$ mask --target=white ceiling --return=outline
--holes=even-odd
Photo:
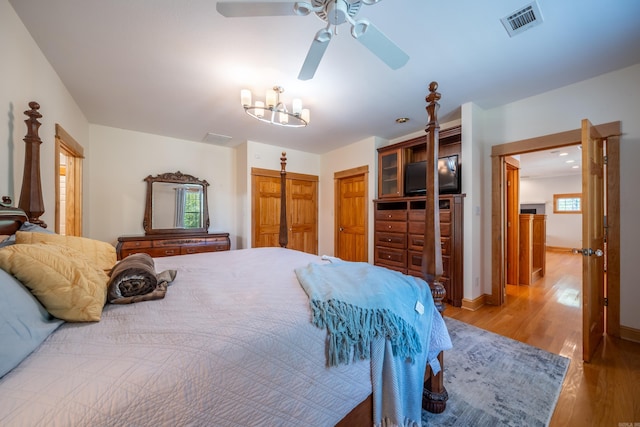
[[[215,0],[9,0],[26,26],[86,116],[91,123],[202,142],[208,133],[230,136],[229,146],[249,140],[320,154],[371,136],[391,139],[423,129],[426,123],[425,99],[430,81],[437,80],[442,97],[439,116],[442,123],[460,117],[460,105],[469,101],[487,109],[640,62],[640,0],[586,0],[576,1],[538,0],[544,22],[510,39],[499,19],[531,2],[527,0],[506,1],[384,0],[374,5],[363,5],[357,18],[368,18],[411,57],[407,65],[394,72],[350,36],[348,24],[339,26],[312,81],[298,81],[297,76],[316,31],[325,25],[316,15],[254,18],[225,18],[216,12]],[[301,97],[305,106],[311,109],[311,123],[307,128],[291,129],[261,123],[244,114],[239,99],[240,89],[247,88],[258,94],[277,84],[286,88],[282,99],[289,104],[292,97]],[[411,119],[404,125],[394,123],[397,116]]]

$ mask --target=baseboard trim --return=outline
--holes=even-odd
[[[463,298],[462,301],[462,308],[465,309],[469,310],[474,311],[478,310],[479,308],[485,305],[487,296],[488,295],[484,294],[472,300],[467,299]]]
[[[637,329],[621,325],[620,328],[620,337],[623,339],[631,341],[640,343],[640,329]],[[463,299],[463,303],[464,305],[464,301]]]
[[[572,252],[573,248],[560,247],[552,246],[546,246],[546,250],[548,251],[557,252]]]

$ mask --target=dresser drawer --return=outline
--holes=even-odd
[[[451,224],[449,223],[440,223],[440,232],[441,236],[446,237],[452,236],[451,235],[451,227],[450,229]]]
[[[409,270],[412,270],[416,272],[421,272],[422,270],[422,262],[423,254],[422,252],[414,251],[408,251],[408,256],[407,265]]]
[[[416,209],[412,209],[409,213],[409,221],[415,221],[420,222],[420,221],[424,223],[425,219],[425,210]]]
[[[163,248],[166,247],[181,246],[188,245],[192,246],[197,245],[206,245],[206,238],[172,238],[170,239],[157,240],[153,241],[153,247]]]
[[[183,255],[199,253],[208,252],[223,251],[227,249],[221,245],[192,245],[190,246],[182,246],[180,249],[180,254]]]
[[[445,237],[441,237],[441,246],[442,254],[445,255],[450,255],[451,253],[451,242],[450,238]]]
[[[402,249],[406,248],[406,235],[398,233],[376,232],[375,235],[375,245]]]
[[[142,240],[138,241],[130,241],[122,242],[120,245],[123,251],[134,251],[138,249],[142,249],[151,248],[152,246],[152,242],[147,240]],[[140,252],[144,252],[142,251],[137,251]]]
[[[378,246],[374,249],[375,255],[375,264],[389,265],[401,268],[406,268],[406,251],[398,249]]]
[[[440,222],[447,222],[447,223],[451,222],[451,212],[449,211],[440,211]]]
[[[381,221],[387,220],[396,221],[406,221],[407,217],[407,210],[380,210],[376,211],[376,220]]]
[[[376,231],[385,232],[406,233],[407,229],[407,222],[385,221],[376,221]]]
[[[408,232],[411,233],[416,234],[420,234],[424,235],[425,229],[425,221],[423,217],[422,221],[410,221],[408,227]]]
[[[408,239],[408,249],[419,251],[423,250],[424,242],[424,234],[409,234]]]

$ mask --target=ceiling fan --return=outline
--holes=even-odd
[[[298,76],[299,80],[309,80],[313,77],[333,35],[337,26],[347,22],[351,25],[351,35],[384,62],[392,69],[398,69],[407,63],[409,56],[396,45],[383,33],[379,29],[366,19],[355,19],[362,5],[372,5],[377,3],[381,0],[309,0],[311,1],[285,2],[251,1],[246,2],[226,1],[217,2],[216,8],[219,13],[226,17],[286,16],[291,15],[305,16],[314,13],[321,19],[327,23],[326,27],[319,30],[316,34]],[[334,25],[334,32],[330,29]]]

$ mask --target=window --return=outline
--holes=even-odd
[[[573,193],[571,194],[554,194],[554,213],[561,214],[582,214],[581,204],[581,193]]]

